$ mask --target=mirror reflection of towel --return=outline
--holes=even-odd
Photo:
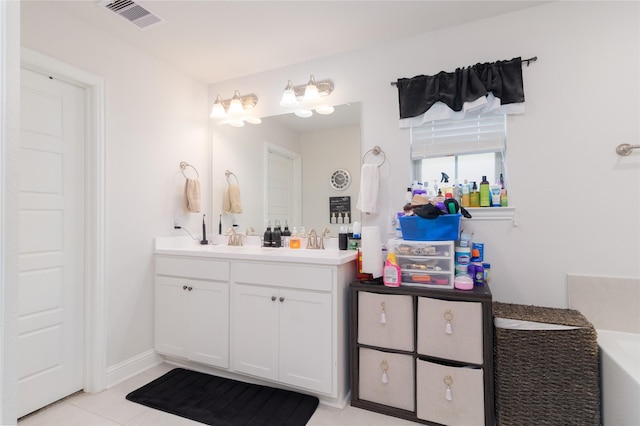
[[[380,176],[378,164],[363,164],[361,172],[360,191],[356,207],[363,213],[377,213],[378,207],[378,197]]]
[[[240,189],[238,185],[229,183],[227,191],[226,190],[224,194],[223,205],[223,209],[224,213],[229,214],[237,214],[242,213],[242,205],[240,195]]]
[[[200,212],[201,204],[200,183],[198,179],[193,179],[187,178],[185,186],[186,206],[187,211],[196,213]]]

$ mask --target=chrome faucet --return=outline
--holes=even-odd
[[[228,246],[242,246],[243,244],[242,240],[242,236],[237,234],[235,228],[231,228],[227,231],[227,235],[229,235],[228,244]]]
[[[308,235],[307,247],[305,248],[310,249],[324,249],[323,237],[318,237],[317,232],[313,229],[311,229]]]

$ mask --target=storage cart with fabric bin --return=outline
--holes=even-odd
[[[593,326],[580,312],[573,310],[520,305],[493,302],[494,325],[495,397],[497,425],[600,425],[600,405],[599,368],[597,335]]]

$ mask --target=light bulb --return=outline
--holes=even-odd
[[[295,115],[302,118],[307,118],[312,116],[313,114],[314,113],[310,110],[306,109],[302,109],[294,112]]]
[[[228,124],[231,126],[236,127],[244,127],[245,124],[243,120],[239,119],[234,119],[229,121],[228,120]]]
[[[251,124],[259,124],[262,122],[260,118],[258,117],[247,116],[244,120],[245,121]]]
[[[325,115],[332,114],[334,111],[335,110],[333,106],[319,106],[315,108],[315,110],[317,113]]]

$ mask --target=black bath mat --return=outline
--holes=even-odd
[[[271,425],[287,426],[305,425],[313,414],[319,402],[318,398],[298,393],[260,385],[251,384],[192,371],[180,368],[176,368],[155,380],[128,394],[125,399],[147,406],[206,424],[218,426]]]

